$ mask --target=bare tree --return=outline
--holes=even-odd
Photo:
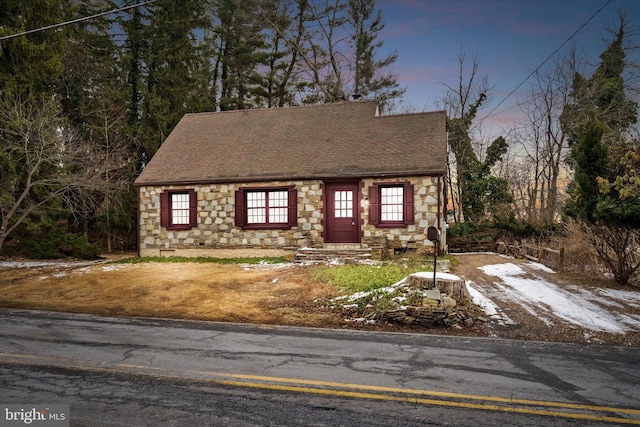
[[[561,116],[570,98],[572,80],[575,73],[577,60],[574,49],[570,54],[560,59],[550,69],[537,72],[530,92],[529,99],[520,106],[528,119],[519,130],[517,139],[519,143],[517,149],[521,152],[523,161],[530,173],[529,180],[526,184],[526,219],[533,223],[552,223],[561,209],[561,202],[565,194],[566,186],[560,183],[561,178],[570,172],[564,167],[568,148],[568,140],[565,126],[562,125]]]
[[[9,235],[34,213],[44,211],[66,209],[79,217],[84,210],[96,208],[106,190],[105,176],[112,164],[105,162],[105,156],[102,151],[82,142],[75,131],[67,126],[59,111],[58,103],[52,99],[42,98],[36,101],[22,101],[0,100],[0,205],[0,249]]]
[[[337,0],[325,0],[319,5],[312,1],[310,5],[309,12],[313,20],[314,30],[309,29],[302,53],[302,57],[312,76],[311,81],[315,90],[321,91],[323,102],[332,102],[336,100],[345,99],[347,95],[344,91],[348,64],[348,59],[344,53],[342,47],[347,45],[348,37],[341,29],[347,23],[347,4]],[[316,94],[306,98],[306,102],[314,103],[320,100]]]
[[[99,187],[103,196],[102,209],[105,213],[107,252],[112,252],[112,224],[111,215],[116,205],[122,206],[122,198],[118,197],[128,186],[128,180],[125,174],[126,168],[130,163],[127,153],[127,142],[125,136],[119,132],[126,118],[126,110],[109,102],[106,98],[102,98],[98,100],[99,110],[95,112],[97,118],[95,127],[95,131],[99,140],[95,146],[96,154],[100,154],[104,163],[104,172],[100,177],[103,182]]]
[[[283,2],[278,8],[266,8],[260,16],[266,26],[272,33],[270,38],[271,48],[277,50],[273,56],[274,62],[270,66],[270,77],[276,79],[278,76],[285,85],[294,83],[299,93],[299,102],[306,103],[331,102],[345,97],[343,88],[345,79],[344,74],[347,68],[347,59],[342,51],[349,37],[340,31],[347,21],[347,5],[339,0],[324,0],[320,2],[305,0],[291,0]],[[277,57],[285,52],[279,45],[285,44],[289,56]],[[294,82],[290,81],[294,76],[298,78]],[[289,102],[293,101],[293,97],[289,95]],[[288,58],[286,65],[283,61]]]
[[[640,246],[640,229],[624,225],[610,224],[605,224],[591,225],[581,224],[581,229],[597,255],[597,258],[609,268],[613,275],[616,283],[623,285],[627,285],[632,277],[640,268],[640,253],[638,249]]]

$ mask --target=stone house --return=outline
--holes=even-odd
[[[341,245],[351,248],[371,248],[375,257],[404,250],[433,250],[433,243],[426,237],[429,226],[441,231],[441,248],[446,248],[445,217],[446,117],[444,111],[379,116],[377,101],[359,100],[321,105],[190,114],[184,116],[134,183],[138,192],[138,242],[140,256],[290,256],[301,248],[324,248]]]

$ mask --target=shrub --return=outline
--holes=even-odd
[[[459,237],[472,234],[478,232],[478,227],[474,223],[470,222],[463,222],[452,225],[448,230],[446,234],[450,237]]]
[[[97,258],[100,252],[100,245],[97,243],[90,243],[83,235],[52,233],[51,234],[37,237],[28,237],[21,240],[17,248],[17,252],[26,257],[34,259],[58,259],[68,257],[72,257],[82,259],[93,259]]]

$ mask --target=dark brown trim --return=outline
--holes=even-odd
[[[361,190],[364,184],[361,180],[348,179],[340,180],[331,179],[323,182],[322,189],[322,218],[321,222],[323,227],[322,238],[325,243],[361,243],[364,234],[362,213],[363,209],[361,205],[363,198],[363,194]],[[335,228],[338,222],[345,218],[335,218],[332,212],[334,201],[329,197],[332,187],[342,187],[355,190],[353,196],[353,219],[356,229],[348,232],[348,236],[345,236],[345,229],[338,230]]]
[[[369,188],[369,223],[379,228],[404,228],[415,223],[414,185],[407,181],[401,182],[374,182]],[[383,221],[381,217],[381,207],[380,192],[382,187],[403,187],[403,221]]]
[[[271,186],[249,187],[243,187],[236,190],[235,195],[235,226],[247,230],[280,230],[289,229],[297,225],[298,214],[297,209],[297,190],[294,184],[284,186]],[[246,194],[249,192],[257,192],[261,191],[266,192],[281,191],[288,190],[287,223],[256,223],[249,224],[247,221]]]
[[[241,185],[258,182],[281,181],[325,181],[329,182],[334,181],[343,181],[367,179],[387,179],[409,177],[432,177],[443,176],[446,170],[438,170],[434,171],[402,171],[385,173],[348,175],[346,176],[302,176],[250,177],[241,177],[179,181],[134,182],[134,187],[153,186],[173,186],[182,185],[187,186],[217,184],[236,184]]]
[[[136,225],[137,250],[137,254],[139,258],[141,256],[140,227],[141,227],[140,220],[140,212],[141,214],[140,205],[140,190],[139,187],[136,191],[137,210]]]
[[[197,193],[192,189],[167,189],[160,194],[160,216],[161,226],[171,231],[178,230],[188,230],[197,227]],[[171,224],[171,196],[174,194],[189,194],[189,224]]]

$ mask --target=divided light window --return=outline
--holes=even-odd
[[[407,182],[400,182],[398,183],[375,183],[369,187],[369,223],[378,227],[403,227],[415,223],[414,200],[414,189],[413,185]]]
[[[190,229],[197,226],[197,193],[193,190],[190,189],[186,190],[169,190],[165,191],[160,194],[160,204],[161,208],[160,213],[161,226],[169,230],[183,230]]]
[[[247,191],[247,224],[280,224],[288,222],[288,191]]]
[[[380,219],[383,222],[395,221],[396,222],[403,221],[404,217],[403,213],[404,211],[404,187],[398,186],[392,187],[380,187],[380,206],[381,210]]]
[[[237,190],[236,195],[235,217],[236,225],[243,228],[263,229],[264,228],[288,228],[297,224],[297,191],[291,185],[290,187],[268,188],[246,188]]]
[[[170,220],[173,225],[185,225],[189,224],[189,193],[175,193],[170,195],[171,201]]]
[[[334,196],[334,218],[353,218],[353,191],[340,191],[335,191]]]

